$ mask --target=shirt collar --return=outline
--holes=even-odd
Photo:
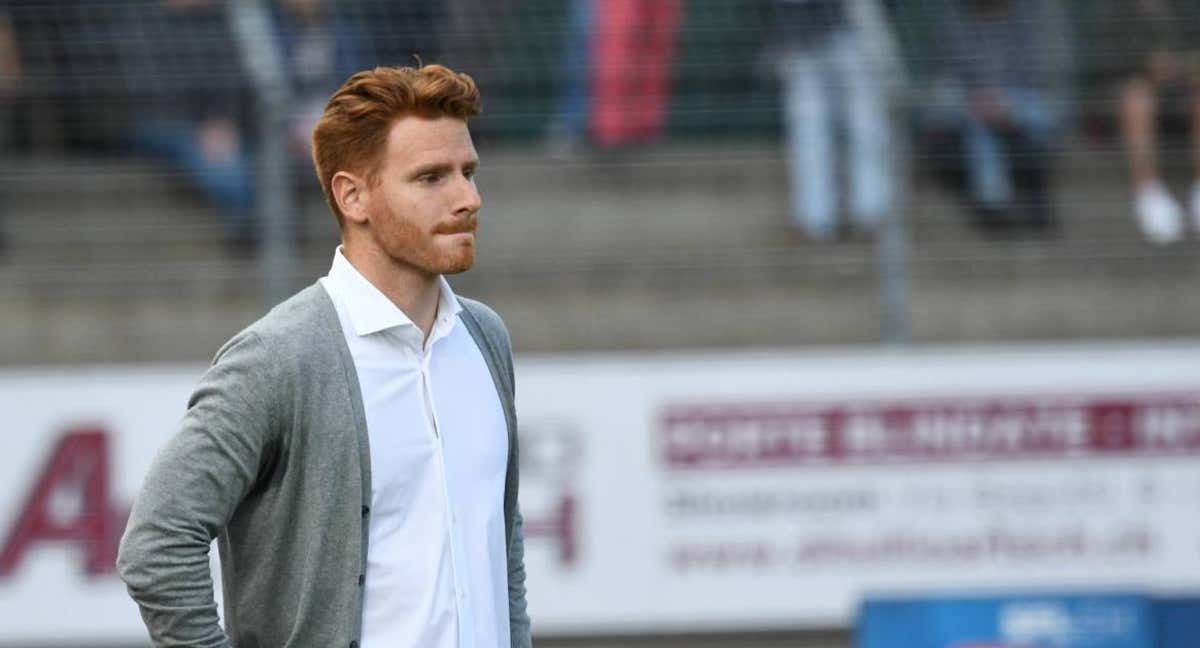
[[[355,268],[343,254],[341,245],[335,251],[331,268],[327,277],[337,297],[342,303],[357,336],[365,336],[398,326],[416,326],[411,319]],[[452,325],[462,307],[445,278],[438,276],[440,295],[435,329]]]

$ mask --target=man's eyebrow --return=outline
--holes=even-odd
[[[411,175],[415,176],[419,176],[431,173],[444,173],[449,171],[454,167],[450,163],[438,162],[436,163],[430,163],[419,166],[411,171]]]
[[[411,175],[415,177],[431,173],[444,173],[452,171],[456,165],[452,163],[440,162],[434,162],[419,166],[412,170]],[[462,165],[466,168],[471,169],[476,169],[479,165],[479,159],[473,159]]]

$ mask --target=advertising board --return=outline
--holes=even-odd
[[[517,366],[529,599],[537,633],[563,635],[850,626],[862,598],[886,593],[1046,588],[1188,591],[1200,586],[1200,346],[1132,345],[1067,348],[1038,347],[946,350],[567,355],[520,358]],[[116,543],[145,469],[178,420],[202,366],[10,370],[0,373],[0,405],[7,414],[0,452],[0,644],[43,642],[112,643],[144,639],[140,620],[113,568]]]

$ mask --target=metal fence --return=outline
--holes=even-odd
[[[2,344],[7,362],[166,359],[198,355],[187,333],[140,350],[136,326],[179,327],[180,313],[234,309],[213,326],[220,334],[323,272],[337,237],[313,179],[305,141],[324,100],[354,69],[438,61],[473,74],[484,92],[484,113],[471,124],[484,159],[485,247],[479,270],[460,279],[468,292],[513,303],[529,316],[527,345],[541,349],[650,347],[673,343],[654,329],[686,330],[679,344],[699,346],[1189,335],[1200,305],[1181,295],[1196,273],[1191,234],[1200,216],[1190,159],[1196,73],[1189,29],[1200,11],[1190,2],[951,0],[792,2],[785,0],[451,0],[446,3],[296,0],[8,0],[0,6],[0,99],[4,153],[0,177],[0,299],[12,323]],[[596,324],[597,310],[641,311],[624,321]],[[691,300],[673,318],[657,319],[663,300]],[[708,303],[727,315],[697,318]]]

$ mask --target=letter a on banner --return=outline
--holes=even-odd
[[[51,455],[5,541],[0,556],[0,578],[10,576],[31,546],[42,541],[71,542],[84,552],[86,573],[91,576],[113,571],[116,554],[116,540],[113,527],[115,520],[109,508],[109,488],[107,434],[101,429],[76,429],[63,435]]]

